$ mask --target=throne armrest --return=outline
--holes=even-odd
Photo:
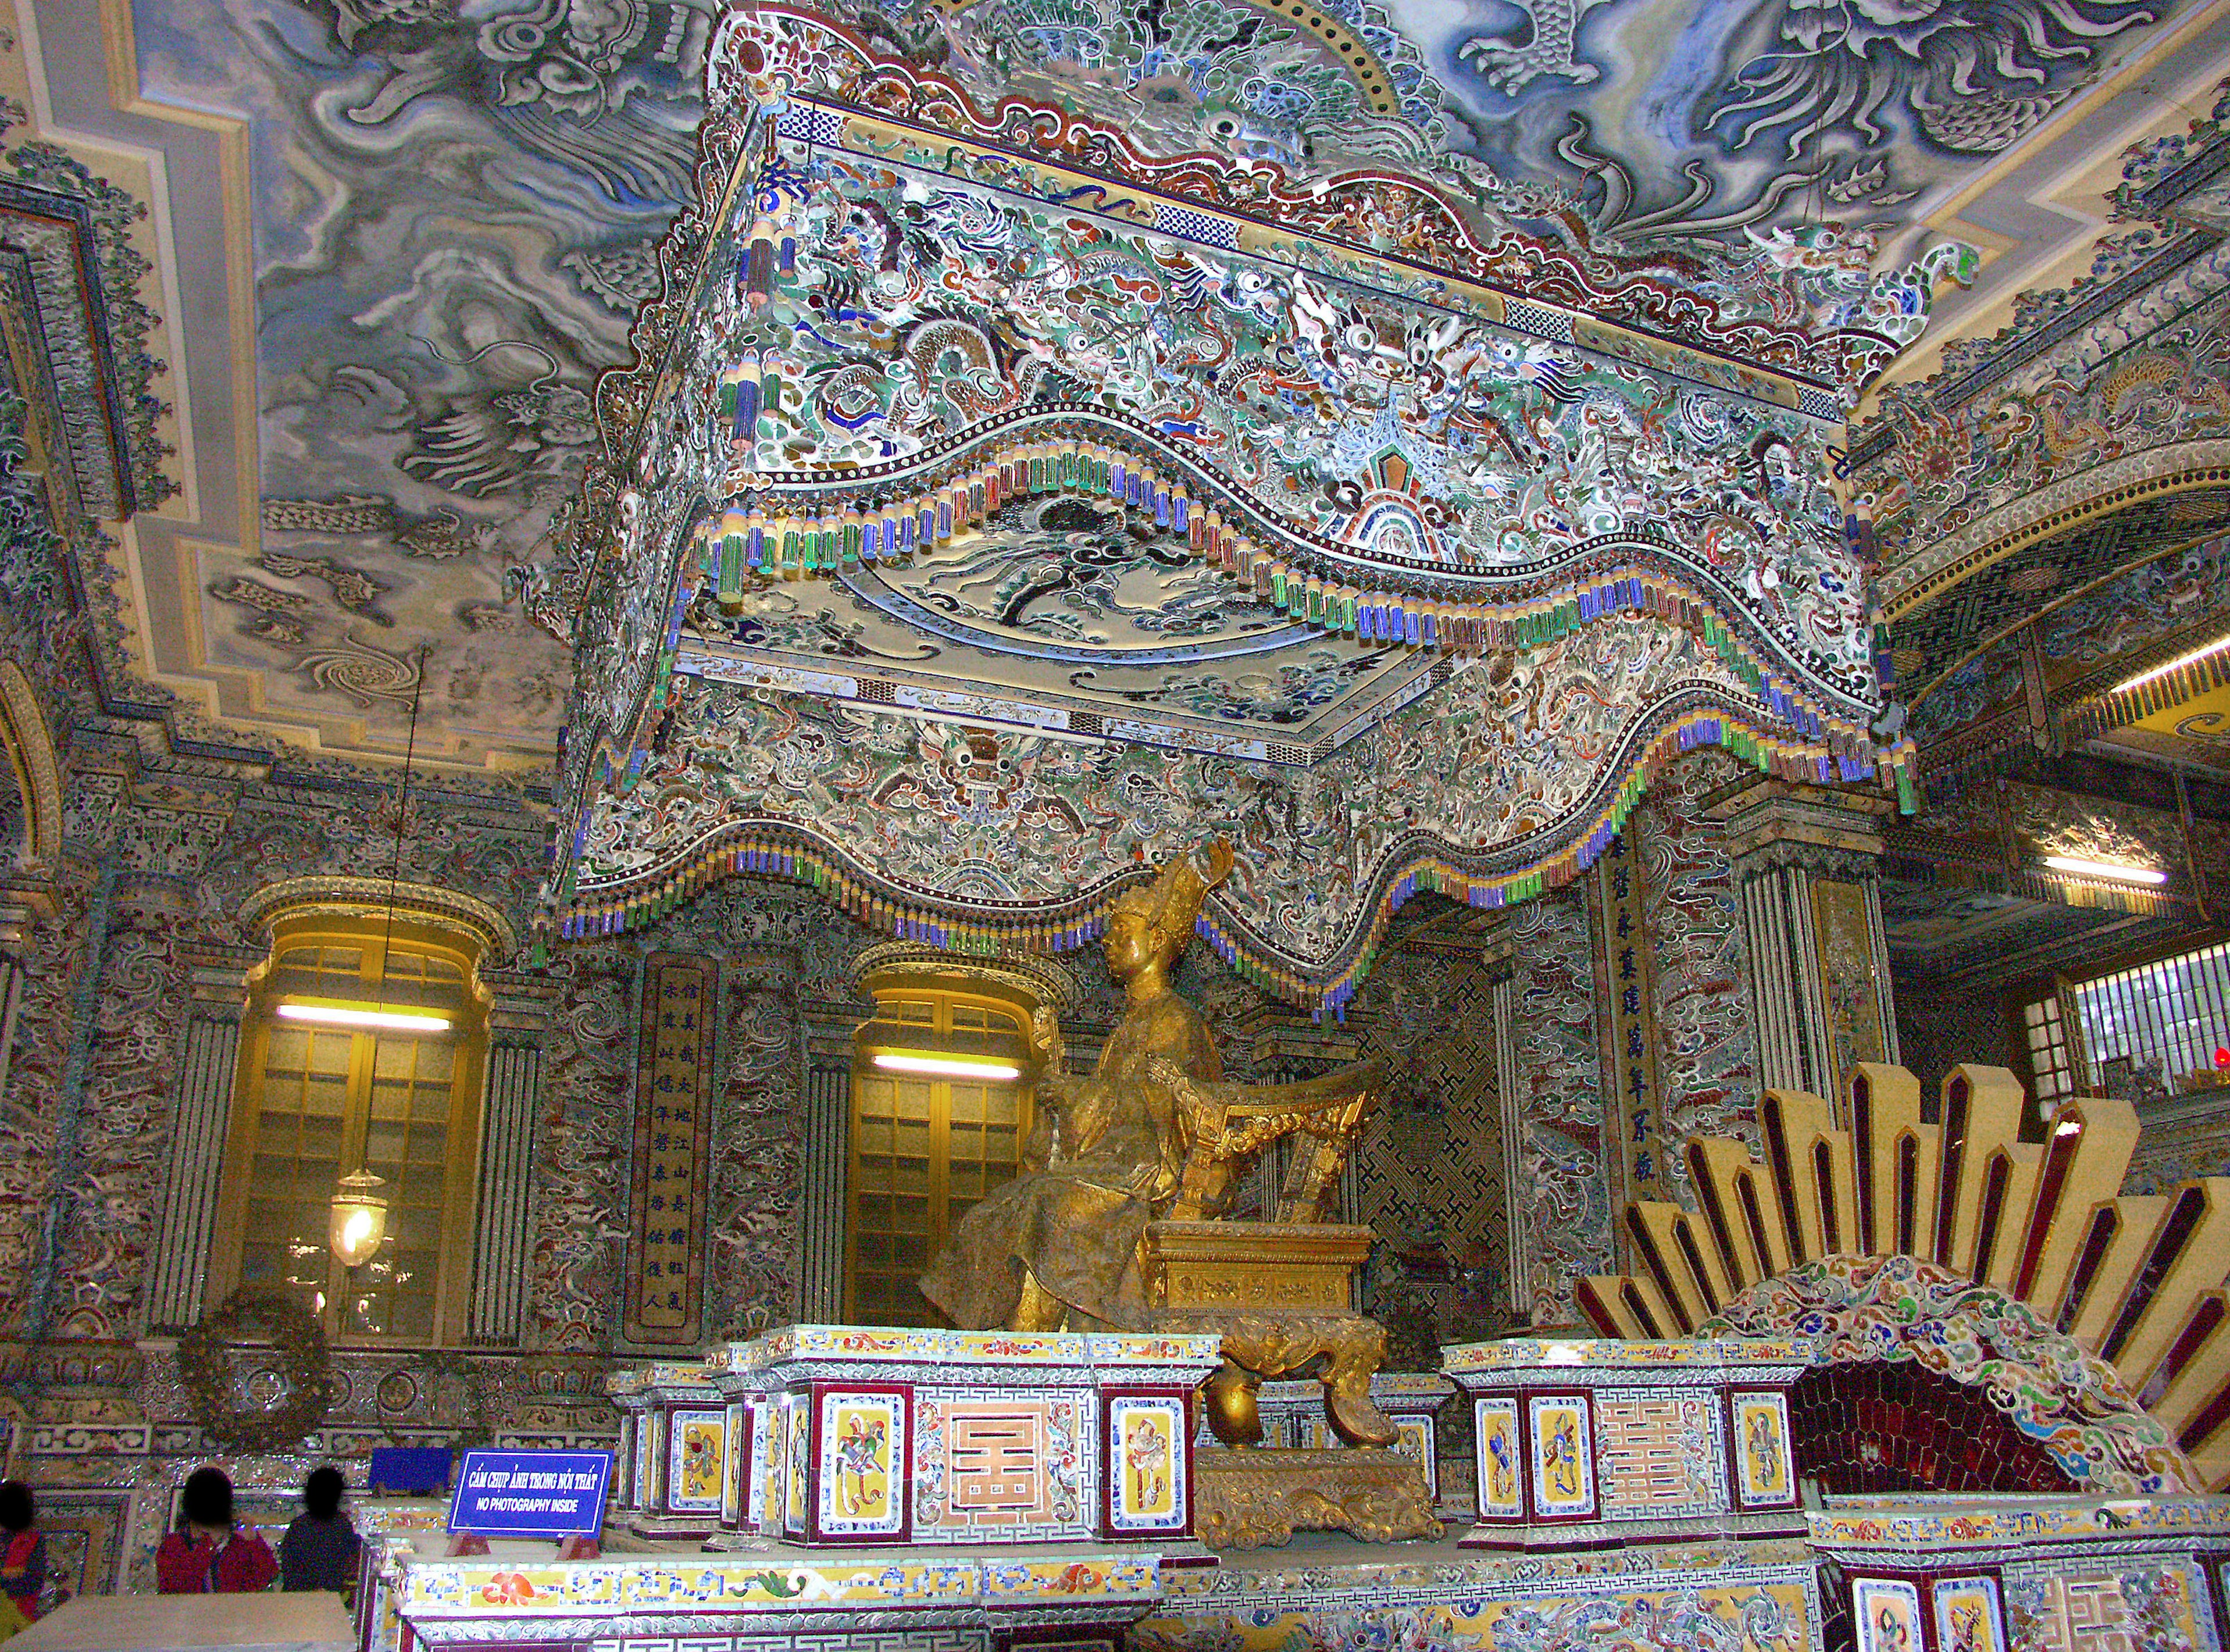
[[[1185,1146],[1172,1219],[1201,1220],[1221,1214],[1237,1167],[1264,1147],[1289,1135],[1307,1138],[1307,1148],[1294,1154],[1280,1191],[1273,1219],[1282,1223],[1320,1221],[1326,1191],[1337,1178],[1363,1122],[1384,1090],[1387,1071],[1380,1061],[1361,1064],[1312,1079],[1283,1084],[1259,1085],[1194,1081],[1165,1060],[1156,1059],[1149,1070],[1176,1097]]]

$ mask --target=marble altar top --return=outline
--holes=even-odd
[[[71,1599],[10,1642],[21,1652],[201,1652],[204,1649],[248,1649],[251,1652],[353,1652],[357,1639],[352,1623],[337,1595],[302,1592],[248,1595],[82,1596]]]

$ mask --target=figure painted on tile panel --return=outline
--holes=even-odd
[[[1782,1484],[1779,1443],[1771,1417],[1762,1409],[1751,1411],[1748,1419],[1748,1450],[1754,1488],[1769,1492]]]
[[[1494,1506],[1516,1503],[1517,1496],[1517,1464],[1515,1445],[1506,1428],[1498,1424],[1491,1430],[1487,1438],[1490,1480],[1488,1501]]]
[[[1558,1499],[1568,1501],[1580,1497],[1582,1490],[1578,1474],[1576,1424],[1570,1412],[1557,1413],[1544,1453],[1544,1465],[1551,1491]]]
[[[1162,1513],[1168,1495],[1168,1459],[1167,1437],[1159,1421],[1150,1416],[1138,1416],[1131,1424],[1125,1441],[1126,1466],[1132,1477],[1132,1507],[1141,1513]]]
[[[1980,1603],[1961,1603],[1952,1605],[1949,1614],[1952,1636],[1950,1643],[1943,1652],[1987,1652],[1990,1643],[1985,1635],[1985,1610]]]
[[[855,1517],[879,1513],[883,1498],[883,1462],[884,1428],[879,1420],[870,1429],[856,1413],[849,1417],[847,1428],[835,1446],[839,1502],[846,1514]]]
[[[1885,1603],[1877,1610],[1874,1625],[1875,1634],[1874,1645],[1878,1652],[1914,1652],[1915,1643],[1911,1620],[1905,1612],[1890,1604]]]

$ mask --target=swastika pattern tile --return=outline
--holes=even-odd
[[[1727,1507],[1723,1475],[1713,1444],[1718,1424],[1712,1393],[1702,1391],[1667,1389],[1598,1392],[1595,1403],[1598,1460],[1603,1505],[1608,1518],[1632,1518],[1711,1513]]]
[[[1493,1057],[1492,987],[1475,957],[1411,954],[1382,963],[1365,1000],[1372,1013],[1361,1054],[1411,1059],[1415,1089],[1367,1133],[1355,1167],[1359,1200],[1353,1218],[1370,1225],[1433,1298],[1444,1330],[1460,1313],[1460,1293],[1498,1300],[1508,1257],[1500,1105]]]
[[[1086,1507],[1085,1487],[1096,1484],[1097,1438],[1080,1396],[994,1398],[978,1391],[923,1389],[917,1392],[914,1540],[921,1544],[967,1542],[996,1533],[1001,1541],[1074,1540],[1092,1535],[1092,1511]]]

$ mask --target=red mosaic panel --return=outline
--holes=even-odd
[[[1808,1371],[1790,1392],[1793,1449],[1800,1475],[1816,1479],[1833,1494],[2068,1492],[2074,1484],[2048,1452],[1993,1407],[1985,1393],[1909,1363],[1840,1364]]]

